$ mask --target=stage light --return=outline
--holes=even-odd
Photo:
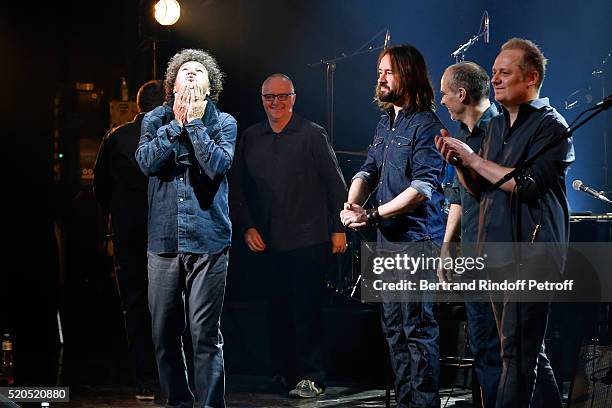
[[[155,19],[162,25],[167,26],[175,24],[178,20],[180,16],[180,7],[179,3],[175,0],[161,0],[156,3],[154,7],[155,11]]]

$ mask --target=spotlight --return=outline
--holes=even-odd
[[[167,26],[175,24],[178,20],[180,16],[180,7],[179,3],[175,0],[161,0],[156,3],[154,7],[155,11],[155,19],[162,25]]]

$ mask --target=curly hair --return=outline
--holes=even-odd
[[[186,62],[194,61],[202,64],[206,69],[208,73],[210,85],[210,97],[215,103],[218,102],[219,96],[222,91],[223,87],[222,83],[225,75],[219,68],[217,62],[214,57],[207,52],[200,49],[183,49],[177,53],[169,60],[165,77],[164,85],[166,96],[169,106],[172,106],[174,101],[174,86],[179,68]]]

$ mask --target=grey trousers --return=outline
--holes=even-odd
[[[185,357],[181,338],[186,329],[188,319],[193,348],[194,382],[200,406],[204,408],[225,408],[224,389],[224,378],[223,339],[220,330],[220,319],[224,296],[228,263],[228,249],[218,254],[148,254],[148,264],[149,286],[148,295],[152,321],[152,333],[162,393],[168,398],[166,407],[194,407],[194,397],[189,387]]]

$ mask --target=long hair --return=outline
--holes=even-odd
[[[390,47],[382,51],[378,57],[377,68],[378,68],[383,57],[389,55],[391,62],[391,66],[394,76],[396,88],[396,92],[400,99],[404,108],[412,108],[419,111],[435,110],[435,101],[433,88],[427,71],[427,67],[424,59],[421,53],[411,45],[405,44]],[[381,101],[380,96],[379,88],[377,83],[376,87],[374,100],[382,110],[390,109],[394,103]]]
[[[224,75],[219,68],[216,60],[208,53],[199,49],[184,49],[176,54],[169,60],[164,83],[166,98],[169,106],[173,107],[174,97],[173,90],[179,68],[186,62],[193,61],[201,63],[206,69],[208,73],[210,85],[210,98],[216,103],[223,88],[222,83]]]

